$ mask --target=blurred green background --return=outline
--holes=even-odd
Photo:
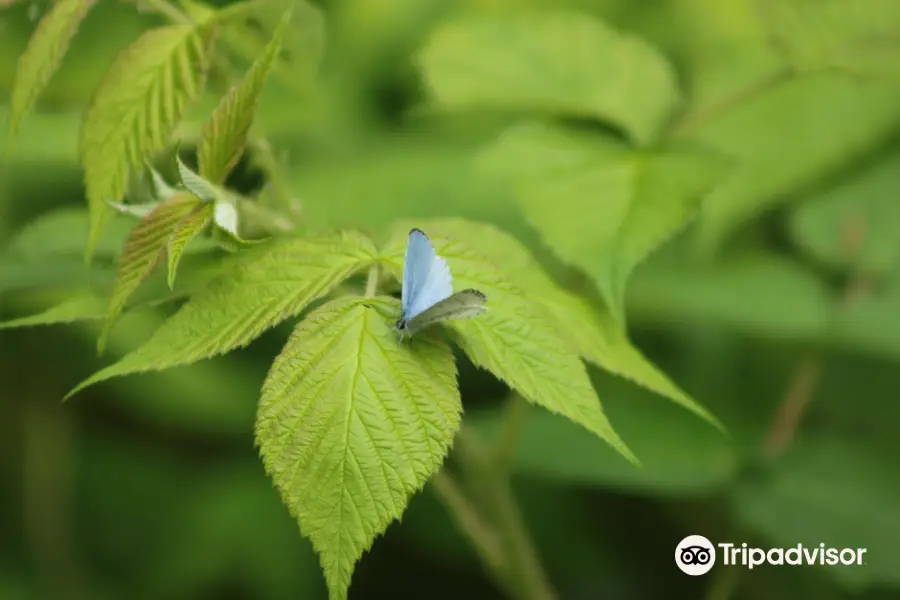
[[[691,226],[638,267],[627,289],[625,308],[631,337],[651,360],[725,423],[729,437],[657,395],[590,366],[592,377],[613,425],[646,466],[636,471],[586,431],[539,409],[529,411],[515,458],[515,490],[553,584],[562,599],[900,599],[900,53],[890,25],[900,30],[898,1],[859,1],[848,19],[792,20],[770,15],[752,0],[572,0],[565,2],[651,43],[671,62],[684,95],[680,123],[691,135],[731,158],[734,170]],[[325,598],[325,587],[315,556],[267,479],[252,443],[255,403],[268,366],[291,328],[280,325],[245,350],[188,367],[111,380],[62,405],[60,399],[75,383],[144,341],[172,308],[130,313],[114,331],[107,357],[96,358],[97,323],[0,330],[0,599],[73,598]],[[562,282],[570,278],[525,219],[509,188],[473,169],[473,158],[513,117],[474,111],[444,117],[432,110],[413,58],[436,25],[460,11],[506,12],[518,6],[559,7],[549,0],[322,0],[326,49],[313,92],[287,77],[269,82],[256,121],[283,161],[303,227],[353,226],[379,233],[397,219],[454,216],[491,222],[522,240]],[[63,64],[23,127],[15,152],[5,158],[0,194],[0,317],[5,320],[44,310],[76,285],[110,282],[127,221],[114,222],[91,270],[81,260],[87,225],[77,148],[80,116],[114,56],[160,18],[127,2],[104,0],[86,18]],[[350,598],[498,598],[473,553],[427,486],[358,565]],[[673,548],[687,534],[765,547],[807,545],[869,548],[864,567],[764,567],[752,570],[716,568],[705,577],[688,577],[674,567]],[[47,2],[0,2],[0,99],[8,97],[18,58]],[[460,366],[466,422],[488,434],[496,431],[505,389],[464,361]],[[878,44],[825,71],[807,70],[856,19],[884,25]],[[215,83],[178,131],[186,149],[222,91]],[[774,459],[765,456],[797,405],[809,401],[797,429]],[[247,159],[229,182],[250,194],[264,183],[263,173]],[[0,104],[0,137],[5,137],[7,107]]]

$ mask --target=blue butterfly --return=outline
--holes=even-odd
[[[460,319],[472,317],[487,311],[485,294],[473,289],[467,289],[454,294],[452,290],[452,278],[449,267],[444,259],[437,255],[433,245],[424,232],[418,229],[412,229],[409,235],[405,258],[402,286],[401,317],[396,324],[396,329],[403,335],[410,336],[434,323],[450,319]]]

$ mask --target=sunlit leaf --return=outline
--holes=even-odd
[[[192,194],[185,193],[174,196],[161,204],[136,225],[129,235],[118,262],[116,277],[109,305],[107,318],[98,343],[100,353],[104,349],[109,332],[130,298],[144,280],[156,267],[166,249],[169,238],[179,222],[198,206],[200,201]]]
[[[301,322],[274,363],[263,387],[255,433],[266,469],[275,482],[284,501],[319,554],[332,600],[346,599],[354,564],[393,520],[400,518],[411,496],[440,467],[460,423],[462,407],[456,383],[452,352],[446,344],[428,335],[417,336],[412,344],[401,344],[384,313],[372,305],[385,303],[384,299],[342,297],[319,308]],[[399,309],[397,301],[390,301],[388,313]]]
[[[80,147],[92,224],[87,255],[91,254],[100,232],[108,217],[106,201],[117,202],[123,195],[130,172],[143,168],[145,159],[165,145],[188,104],[199,93],[207,60],[209,30],[200,25],[172,25],[147,31],[121,54],[110,68],[85,116]]]
[[[235,87],[223,98],[214,112],[205,124],[198,149],[199,173],[213,183],[222,183],[227,175],[236,164],[243,152],[258,103],[258,99],[281,48],[285,30],[292,16],[289,12],[281,20],[270,42],[239,85]]]
[[[167,246],[167,266],[168,270],[167,279],[169,287],[173,288],[179,262],[183,253],[194,237],[208,225],[212,218],[214,207],[209,203],[204,203],[197,206],[176,225],[168,239]]]
[[[343,233],[308,239],[275,240],[258,246],[251,252],[238,254],[223,276],[195,295],[161,326],[147,342],[115,363],[101,370],[77,386],[69,395],[73,394],[87,386],[113,377],[146,371],[160,370],[201,360],[247,345],[266,330],[300,312],[314,300],[321,297],[350,275],[370,264],[375,259],[376,251],[369,239],[353,232]]]
[[[639,262],[684,226],[696,214],[702,198],[722,178],[725,163],[714,155],[691,149],[676,148],[650,151],[636,151],[608,137],[534,123],[511,128],[482,155],[480,163],[484,169],[510,181],[529,221],[552,250],[568,263],[579,267],[593,278],[615,317],[624,320],[622,303],[626,280]]]
[[[10,124],[7,133],[8,144],[12,142],[22,121],[30,111],[39,95],[59,66],[68,49],[69,43],[77,31],[80,24],[96,0],[61,0],[53,4],[52,8],[40,21],[25,50],[19,58],[10,98]]]
[[[491,225],[458,219],[419,221],[416,224],[432,235],[466,240],[497,268],[503,270],[541,307],[556,329],[584,359],[670,399],[720,427],[718,421],[704,408],[675,384],[661,371],[643,356],[639,349],[632,344],[623,330],[608,313],[591,306],[587,300],[557,285],[545,272],[526,248],[512,236]]]
[[[556,329],[554,322],[526,290],[516,285],[504,274],[462,240],[443,237],[430,237],[438,254],[446,259],[452,271],[454,290],[474,288],[487,295],[488,312],[471,319],[450,322],[450,327],[458,334],[454,337],[475,365],[490,371],[531,402],[567,417],[597,435],[630,460],[636,460],[609,423],[577,352]],[[404,228],[394,236],[383,252],[383,262],[394,276],[401,280],[408,230]]]
[[[651,140],[667,119],[681,97],[672,69],[664,57],[648,44],[638,38],[619,33],[594,16],[570,11],[508,13],[502,17],[486,15],[466,16],[442,25],[431,35],[417,60],[431,92],[441,105],[448,108],[489,108],[538,111],[570,116],[591,117],[619,125],[640,143]]]

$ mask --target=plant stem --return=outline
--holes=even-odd
[[[764,455],[771,458],[780,455],[790,443],[811,401],[816,388],[820,381],[824,372],[824,366],[822,360],[811,355],[802,360],[796,369],[771,426],[769,434],[763,446]],[[871,289],[871,281],[866,274],[859,272],[849,280],[845,287],[841,306],[846,307],[866,297]]]
[[[502,472],[508,472],[508,468],[515,455],[519,434],[524,424],[530,408],[527,402],[517,394],[508,399],[505,409],[502,428],[495,453],[495,460],[497,464],[497,469]]]
[[[505,573],[504,560],[500,543],[495,531],[487,524],[455,480],[446,470],[442,468],[430,481],[441,502],[455,520],[458,526],[469,539],[483,563],[494,576]],[[498,583],[505,587],[505,577],[499,577]]]
[[[365,293],[365,297],[373,297],[376,295],[378,286],[380,273],[378,264],[375,264],[370,267],[368,274]]]
[[[496,457],[476,434],[464,426],[456,440],[457,455],[468,476],[474,492],[472,499],[485,517],[485,521],[492,526],[499,541],[502,564],[486,563],[486,567],[491,569],[496,578],[511,595],[519,600],[555,600],[556,596],[544,572],[529,534],[522,519],[511,490],[508,473],[500,469]],[[470,538],[476,534],[466,529]],[[463,527],[467,526],[458,519]]]
[[[763,452],[766,456],[773,457],[781,454],[791,441],[801,418],[812,399],[813,393],[823,373],[822,361],[814,357],[805,357],[796,369],[772,425],[768,436],[763,446]]]

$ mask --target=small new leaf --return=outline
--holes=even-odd
[[[213,217],[216,224],[226,235],[216,237],[227,247],[232,246],[238,248],[248,243],[238,234],[238,214],[236,206],[237,199],[226,190],[214,184],[187,167],[176,153],[177,167],[184,186],[203,200],[213,203],[215,207]]]
[[[654,138],[679,100],[680,94],[672,68],[660,53],[640,39],[618,33],[603,22],[587,14],[570,11],[539,11],[514,15],[465,17],[444,25],[432,34],[418,61],[433,96],[445,109],[480,108],[539,111],[565,116],[594,118],[620,125],[637,141],[646,142]]]
[[[299,313],[313,301],[327,294],[342,281],[375,261],[376,249],[368,238],[355,232],[349,231],[308,239],[279,239],[260,244],[248,252],[237,255],[223,276],[195,295],[161,326],[147,342],[112,365],[96,373],[71,391],[67,397],[89,385],[117,376],[146,371],[158,370],[199,361],[247,345],[266,330]]]
[[[193,194],[181,193],[162,203],[136,225],[129,235],[118,262],[116,277],[105,323],[98,342],[98,351],[103,353],[109,332],[130,298],[147,276],[153,271],[166,247],[171,234],[180,221],[184,218],[198,205],[199,201]]]
[[[168,268],[167,281],[170,289],[174,288],[175,277],[180,259],[191,240],[209,224],[212,218],[214,207],[209,203],[203,203],[194,207],[191,212],[178,223],[170,235],[167,248]]]
[[[39,23],[26,48],[19,58],[10,96],[10,110],[7,146],[11,146],[20,125],[31,109],[39,95],[59,66],[68,49],[69,43],[77,31],[80,24],[97,0],[60,0],[54,4],[50,10]]]
[[[528,400],[574,421],[600,437],[629,460],[638,462],[610,425],[578,354],[556,328],[554,322],[528,292],[514,283],[483,256],[458,239],[430,236],[437,253],[448,261],[453,277],[454,289],[475,288],[489,297],[489,311],[473,319],[450,322],[446,325],[457,333],[457,341],[475,365],[489,370]],[[383,251],[382,260],[386,268],[400,280],[402,276],[404,255],[408,234],[408,229],[397,232]]]
[[[624,322],[623,300],[626,280],[640,261],[684,226],[698,211],[701,199],[722,178],[725,162],[716,155],[691,149],[666,149],[650,151],[636,151],[610,138],[534,123],[511,128],[481,156],[481,166],[487,171],[511,181],[528,220],[560,258],[582,269],[594,279],[617,321]]]
[[[149,30],[119,55],[104,79],[85,117],[80,144],[80,153],[85,171],[85,182],[92,223],[86,254],[89,258],[108,216],[106,201],[119,201],[125,190],[130,172],[143,167],[146,158],[164,146],[188,104],[199,92],[205,70],[209,29],[202,25],[175,25]]]
[[[143,218],[149,215],[156,208],[162,203],[158,201],[153,201],[136,204],[128,204],[113,202],[106,202],[110,207],[123,214],[130,215],[134,217]]]
[[[274,481],[284,501],[321,558],[331,600],[346,600],[354,564],[393,520],[401,518],[411,495],[441,466],[459,426],[462,408],[451,349],[437,338],[422,334],[409,344],[400,344],[391,324],[373,304],[390,304],[388,312],[399,312],[399,302],[383,298],[342,297],[318,308],[299,324],[274,363],[263,386],[256,426],[256,438],[266,470]]]
[[[214,184],[222,183],[241,157],[245,147],[260,94],[279,54],[286,27],[293,13],[289,9],[280,22],[271,40],[267,45],[262,55],[255,62],[240,84],[232,89],[221,101],[203,128],[198,150],[199,170],[201,175]]]

